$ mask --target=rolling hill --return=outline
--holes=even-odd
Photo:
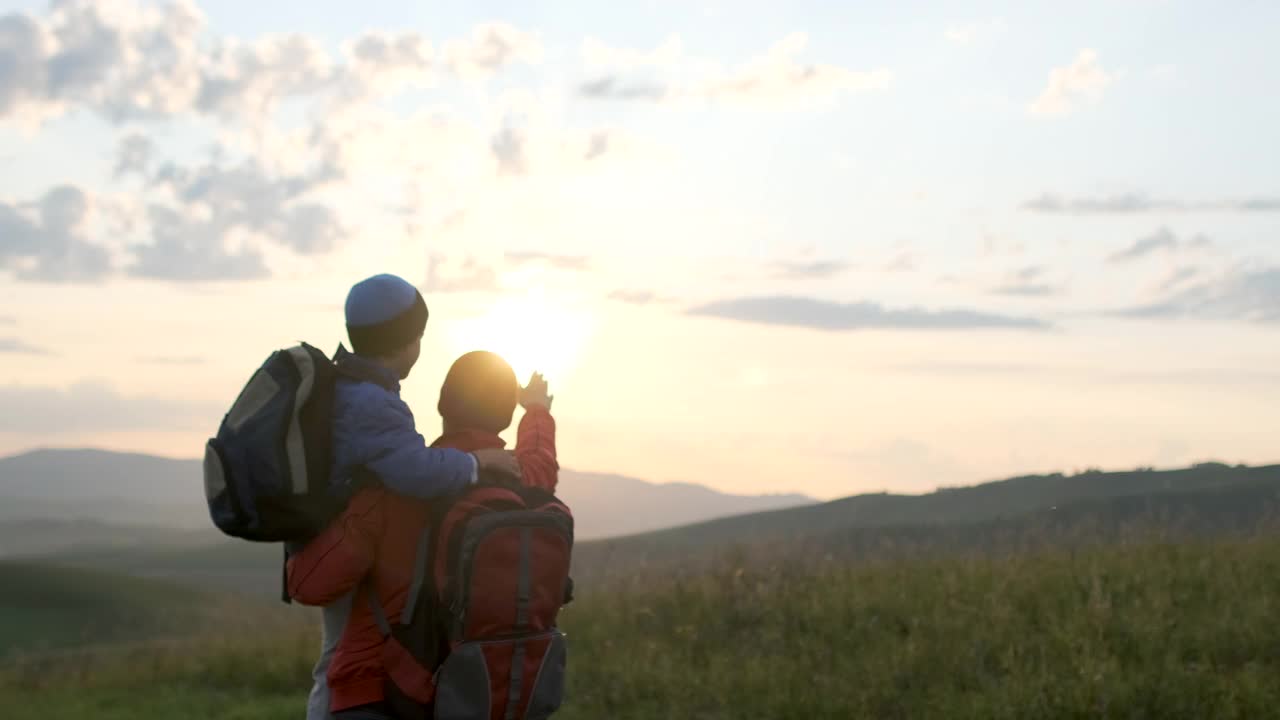
[[[72,533],[82,519],[109,526],[143,526],[206,529],[210,527],[202,491],[200,462],[87,449],[83,450],[40,450],[0,459],[0,523],[17,520],[76,520],[66,530]],[[562,470],[559,493],[581,517],[577,530],[582,539],[623,535],[692,523],[716,517],[815,503],[814,499],[796,494],[750,496],[721,493],[695,484],[659,484],[619,475]],[[57,538],[57,547],[95,543],[104,532],[101,525],[78,542],[72,537]],[[0,555],[4,554],[3,532],[0,528]],[[33,550],[30,540],[24,553]]]
[[[1183,535],[1225,535],[1254,528],[1275,518],[1280,504],[1280,466],[1250,468],[1205,464],[1181,470],[1031,476],[913,496],[878,494],[854,496],[818,505],[734,517],[632,536],[579,542],[575,547],[574,570],[584,582],[615,577],[693,574],[723,558],[726,552],[750,557],[754,563],[786,563],[798,558],[818,557],[844,562],[938,553],[1093,543],[1137,533],[1162,532]],[[99,567],[137,575],[178,579],[204,586],[269,596],[279,593],[281,548],[220,539],[201,547],[156,545],[142,547],[80,548],[55,555],[59,562],[86,567]]]
[[[638,572],[645,574],[694,574],[729,553],[755,563],[788,562],[788,557],[821,557],[843,562],[1013,547],[1047,546],[1098,542],[1133,533],[1164,532],[1181,535],[1220,535],[1251,529],[1280,515],[1280,465],[1249,467],[1206,463],[1183,469],[1025,476],[967,487],[950,488],[922,495],[864,494],[816,505],[719,519],[683,527],[583,544],[575,549],[575,568],[585,580]]]
[[[656,532],[641,536],[644,543],[686,546],[806,537],[852,528],[970,524],[1016,517],[1030,512],[1086,501],[1233,487],[1263,483],[1280,483],[1280,465],[1252,467],[1204,463],[1186,469],[1109,472],[1094,470],[1074,475],[1057,474],[1025,476],[966,487],[948,488],[922,495],[900,495],[885,493],[857,495],[815,505],[734,516]],[[616,542],[628,542],[632,538],[617,538]]]

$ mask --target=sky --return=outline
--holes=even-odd
[[[272,350],[304,340],[329,350],[345,339],[341,307],[349,285],[376,272],[396,272],[421,288],[431,310],[422,359],[402,391],[428,440],[439,432],[435,395],[451,360],[474,348],[500,351],[522,375],[544,370],[554,392],[562,465],[745,493],[801,492],[826,499],[866,491],[920,492],[1025,473],[1280,460],[1280,150],[1276,3],[1139,0],[1070,3],[488,2],[0,1],[0,453],[83,445],[195,458],[245,381]]]

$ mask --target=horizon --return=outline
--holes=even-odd
[[[1170,466],[1143,466],[1127,468],[1088,466],[1056,470],[1029,471],[962,484],[940,484],[936,487],[915,492],[899,492],[888,489],[867,489],[847,495],[827,497],[782,489],[766,490],[756,493],[733,493],[699,483],[676,480],[666,481],[643,478],[608,470],[561,467],[562,471],[583,475],[604,476],[639,482],[654,486],[687,486],[724,494],[759,498],[782,497],[798,497],[820,504],[865,495],[897,495],[905,497],[914,497],[946,491],[960,490],[1021,479],[1058,476],[1077,477],[1095,473],[1118,474],[1137,472],[1177,472],[1209,465],[1254,469],[1280,467],[1280,459],[1249,464],[1231,463],[1212,458],[1206,458],[1182,465]],[[172,457],[143,452],[100,447],[78,446],[48,446],[29,448],[11,453],[0,454],[0,462],[41,453],[97,453],[181,462],[201,463],[201,457]],[[750,511],[747,515],[788,509],[782,508]]]
[[[0,55],[14,66],[0,86],[0,330],[0,457],[38,446],[91,446],[179,459],[195,459],[243,384],[271,351],[303,339],[327,351],[345,341],[341,308],[348,286],[375,272],[397,272],[421,289],[431,310],[421,361],[402,391],[427,439],[439,433],[435,392],[455,356],[482,347],[502,353],[522,377],[544,370],[556,399],[561,462],[570,467],[744,495],[800,493],[823,501],[868,492],[914,494],[1057,470],[1270,463],[1280,400],[1280,150],[1268,142],[1280,118],[1280,98],[1256,91],[1280,70],[1268,29],[1280,22],[1280,5],[1207,12],[1191,2],[1082,3],[1052,17],[1013,2],[991,2],[962,15],[932,3],[882,8],[657,1],[635,6],[477,4],[426,8],[376,0],[358,6],[192,2],[0,0]]]

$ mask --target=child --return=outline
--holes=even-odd
[[[358,492],[342,516],[288,563],[289,594],[303,604],[325,604],[352,593],[371,570],[388,615],[401,613],[413,579],[416,539],[429,519],[429,504],[372,487]],[[444,433],[432,446],[471,451],[502,448],[505,444],[498,434],[510,425],[517,402],[526,410],[519,427],[515,455],[520,465],[523,484],[554,492],[559,474],[555,446],[555,429],[546,382],[535,372],[527,387],[521,389],[509,364],[493,353],[475,352],[462,356],[452,366],[441,389],[438,407],[444,422]],[[365,597],[351,603],[350,615],[326,677],[331,693],[330,709],[338,720],[378,720],[392,717],[383,705],[386,674],[382,662],[383,637]],[[369,591],[363,587],[355,595]]]
[[[371,477],[392,493],[425,500],[458,492],[478,480],[480,472],[519,476],[520,467],[513,456],[499,447],[461,448],[428,447],[422,435],[417,432],[412,411],[400,397],[400,381],[406,379],[419,358],[428,312],[422,296],[410,283],[392,274],[369,277],[350,288],[345,307],[346,324],[352,351],[340,346],[335,358],[339,373],[334,399],[333,436],[333,482],[349,485]],[[350,598],[335,597],[324,609],[322,653],[314,673],[315,682],[308,705],[308,720],[322,720],[327,717],[328,691],[324,684],[324,674],[350,612]]]

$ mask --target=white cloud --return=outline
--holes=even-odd
[[[18,385],[0,386],[0,431],[29,434],[61,434],[90,431],[171,430],[188,430],[215,427],[221,409],[169,398],[123,395],[106,382],[86,379],[65,389],[59,388]]]
[[[516,185],[608,169],[635,144],[614,129],[568,129],[548,112],[546,99],[530,92],[518,109],[505,93],[492,100],[480,122],[462,119],[453,108],[439,104],[406,114],[382,102],[405,90],[451,80],[489,77],[511,65],[540,63],[544,53],[538,34],[506,23],[486,23],[435,47],[417,32],[366,32],[339,43],[336,53],[314,36],[296,33],[241,39],[212,32],[200,10],[188,0],[161,7],[135,0],[62,0],[43,13],[0,13],[0,123],[42,122],[74,111],[123,128],[108,173],[128,189],[117,196],[70,187],[52,190],[40,201],[0,205],[0,275],[29,280],[96,280],[121,272],[138,277],[206,281],[261,278],[288,266],[291,254],[309,263],[354,239],[384,230],[388,218],[415,239],[442,214],[488,207]],[[189,128],[214,148],[205,160],[171,159],[167,151],[190,149]],[[162,121],[182,120],[181,137],[156,131]],[[503,228],[489,219],[479,232],[486,240]],[[405,201],[387,200],[402,188]]]
[[[28,343],[20,339],[11,337],[0,337],[0,354],[17,354],[41,356],[50,355],[49,351],[43,348]]]
[[[505,23],[487,23],[475,27],[466,39],[449,41],[443,46],[442,55],[449,68],[462,77],[486,76],[512,63],[536,64],[542,61],[543,49],[537,33],[525,31]]]
[[[195,110],[232,119],[244,116],[259,118],[268,116],[282,99],[311,96],[330,88],[341,75],[319,40],[299,34],[277,36],[269,36],[247,43],[231,40],[226,41],[212,53],[205,57],[199,92],[195,102]]]
[[[589,69],[605,69],[617,71],[628,71],[640,68],[669,68],[675,66],[685,58],[682,41],[679,36],[673,35],[651,51],[612,47],[594,38],[587,38],[583,43],[581,52],[584,63]]]
[[[1150,234],[1139,238],[1127,247],[1114,253],[1108,257],[1108,262],[1115,264],[1135,261],[1157,252],[1171,253],[1192,250],[1199,250],[1212,247],[1213,243],[1208,237],[1202,234],[1197,234],[1189,238],[1180,238],[1167,227],[1161,227]]]
[[[701,101],[760,106],[783,107],[835,96],[842,93],[884,90],[892,84],[893,74],[886,69],[857,71],[834,65],[808,62],[801,59],[809,43],[805,33],[791,33],[763,53],[738,67],[725,70],[715,64],[684,56],[680,45],[671,39],[651,52],[611,48],[593,40],[584,50],[589,65],[602,69],[593,78],[579,85],[579,94],[590,99],[659,102]]]
[[[347,61],[349,86],[346,93],[356,96],[364,94],[389,95],[406,86],[426,86],[432,83],[436,57],[430,45],[420,34],[409,32],[403,33],[367,32],[344,46],[343,53]]]
[[[1236,268],[1214,278],[1189,286],[1175,282],[1172,294],[1157,302],[1119,311],[1120,315],[1145,318],[1194,318],[1251,322],[1280,326],[1280,267],[1264,267]]]
[[[764,325],[775,325],[831,331],[850,331],[868,329],[950,330],[997,328],[1031,330],[1042,330],[1049,327],[1048,323],[1034,318],[1014,317],[968,309],[949,309],[933,310],[916,307],[891,308],[869,301],[845,303],[801,296],[756,296],[718,300],[687,309],[685,314],[719,318]]]
[[[13,12],[0,18],[0,119],[39,122],[82,106],[115,123],[192,113],[214,115],[229,124],[260,124],[283,99],[298,98],[341,104],[357,103],[370,95],[388,95],[407,85],[427,84],[433,70],[442,69],[460,76],[487,76],[513,63],[537,63],[543,55],[538,35],[501,22],[478,25],[466,37],[446,42],[438,59],[423,36],[416,33],[367,33],[344,45],[336,60],[318,38],[298,33],[265,36],[248,41],[209,34],[205,16],[191,0],[178,0],[162,7],[126,0],[105,3],[92,0],[62,0],[43,16]]]
[[[1079,51],[1075,60],[1067,66],[1055,68],[1050,72],[1047,86],[1036,100],[1029,105],[1028,111],[1037,115],[1055,115],[1069,113],[1080,105],[1099,103],[1114,77],[1101,66],[1096,50],[1086,48]]]
[[[45,282],[76,282],[101,280],[113,270],[108,248],[87,239],[93,207],[92,199],[82,189],[72,186],[60,186],[47,191],[37,202],[15,205],[0,203],[0,270],[9,270],[21,279]]]
[[[0,77],[0,115],[38,121],[64,112],[68,107],[87,106],[114,120],[169,114],[188,107],[199,90],[200,50],[196,41],[204,26],[204,17],[192,2],[176,2],[162,8],[140,7],[133,2],[97,3],[86,0],[68,0],[56,4],[43,18],[16,12],[0,17],[0,54],[9,70]]]
[[[430,293],[473,292],[489,293],[497,292],[501,289],[497,267],[470,255],[463,257],[450,257],[443,254],[433,254],[429,260],[427,275],[424,291]]]
[[[1151,212],[1224,212],[1263,213],[1280,211],[1280,197],[1259,195],[1250,198],[1191,202],[1176,199],[1152,197],[1143,193],[1130,192],[1110,195],[1096,196],[1066,197],[1051,193],[1044,193],[1023,203],[1021,207],[1034,212],[1077,215],[1096,214],[1131,214]]]

